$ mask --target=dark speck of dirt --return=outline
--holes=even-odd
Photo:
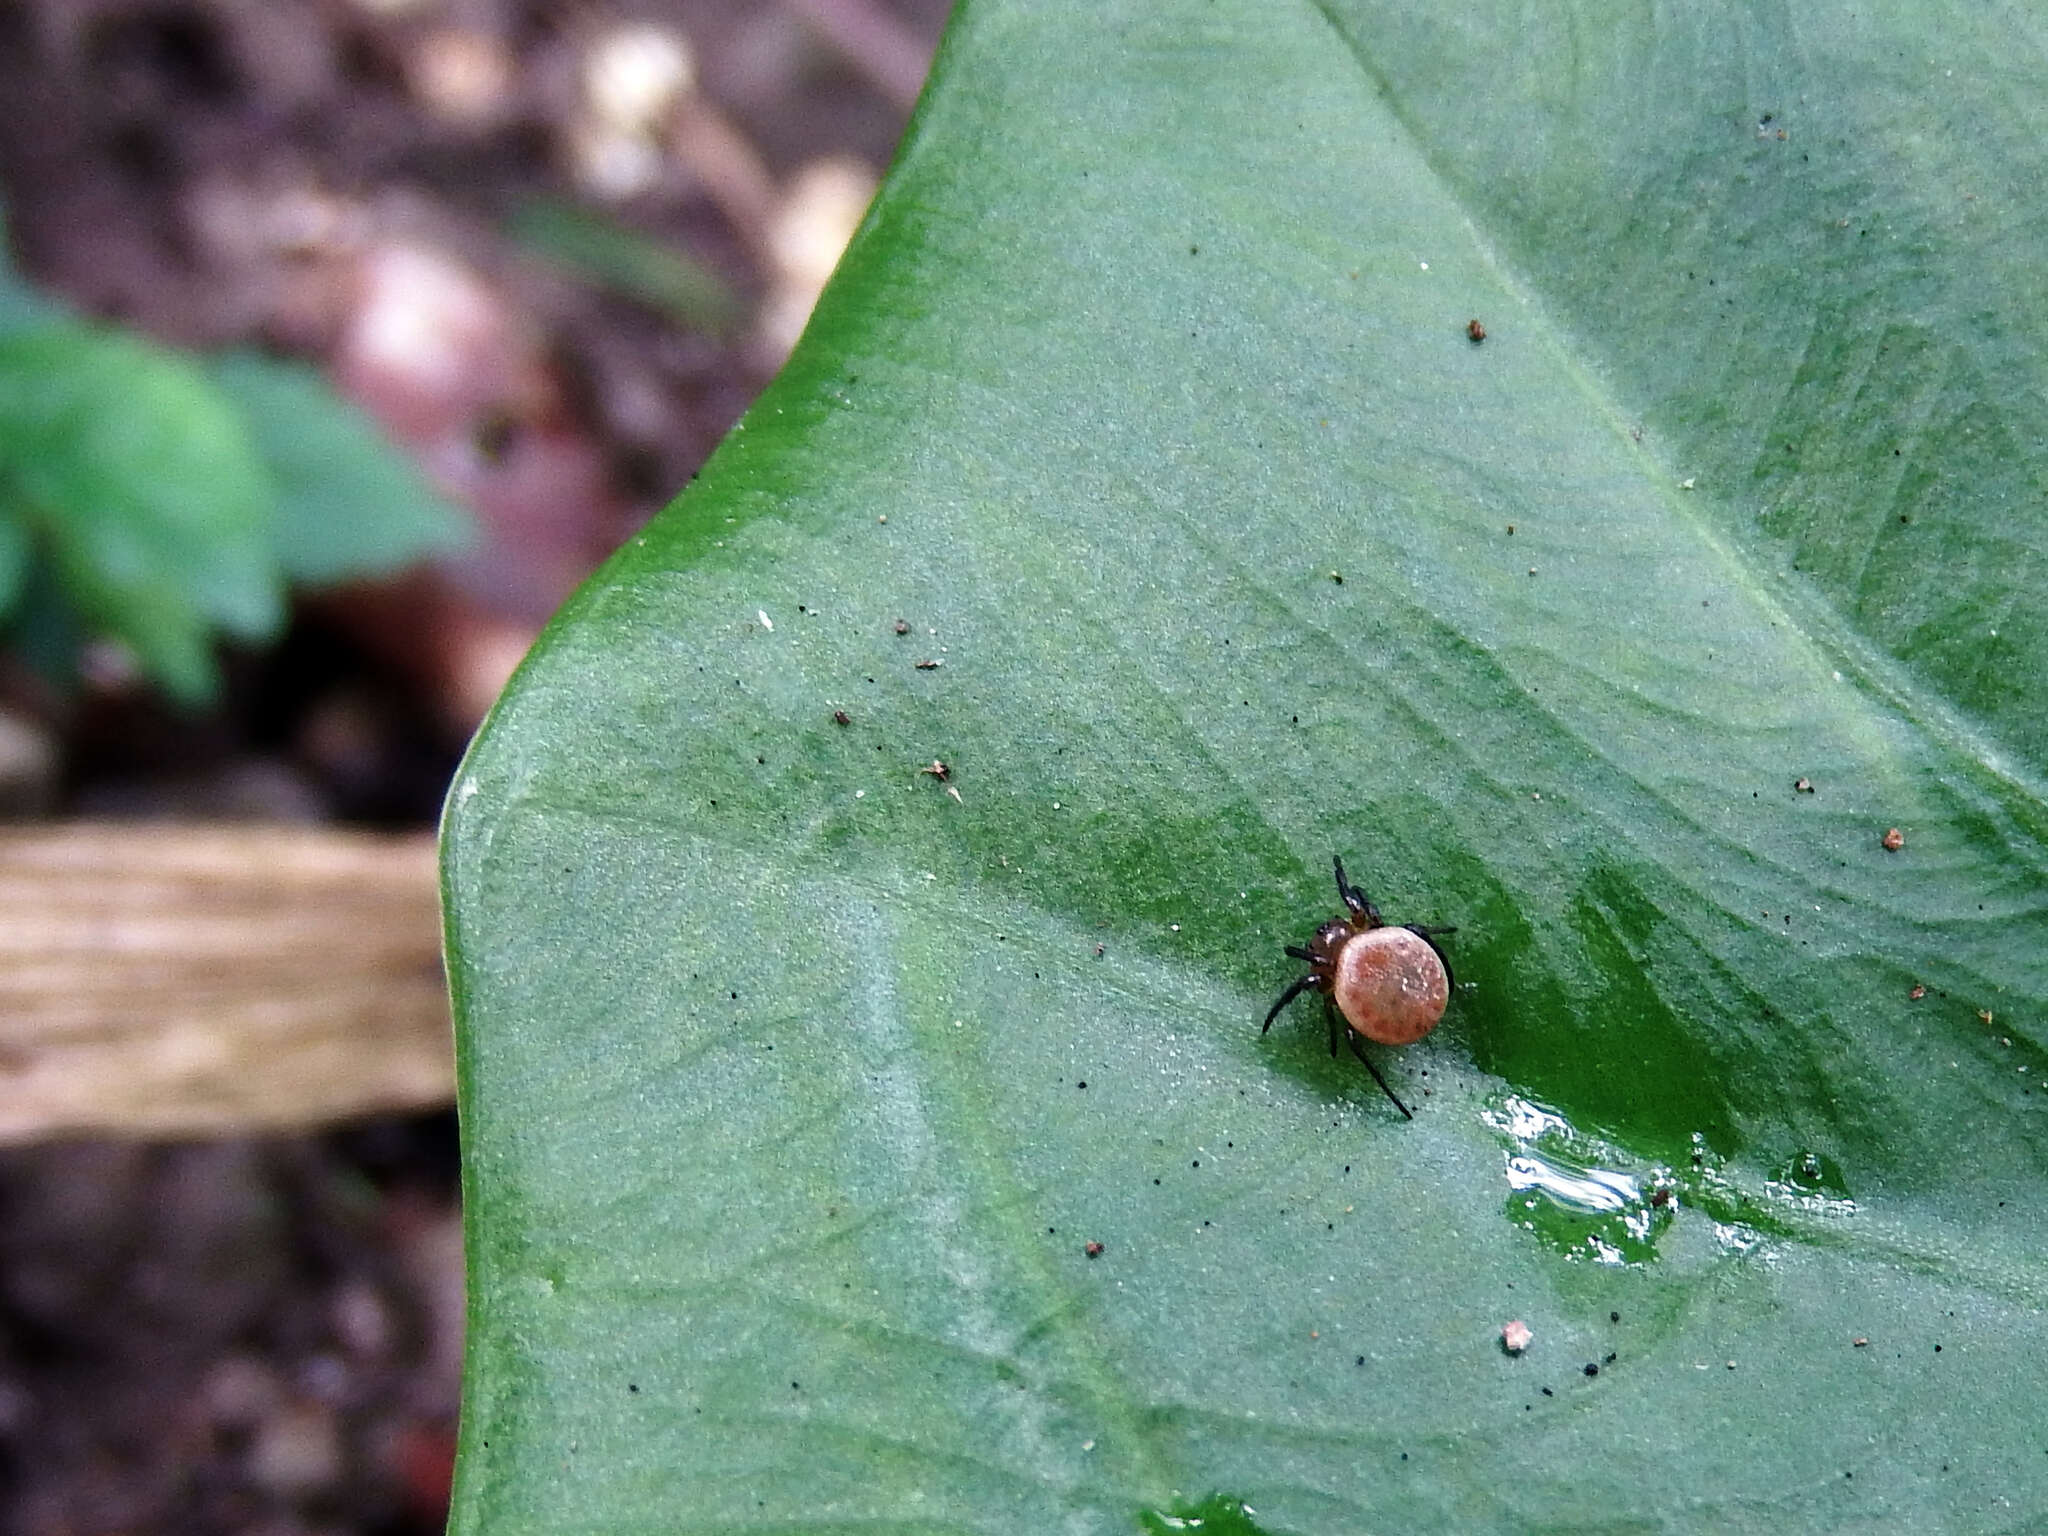
[[[847,726],[851,723],[849,715],[843,710],[835,710],[833,714],[834,723],[840,726]]]
[[[1608,1365],[1614,1364],[1617,1359],[1617,1354],[1612,1351],[1603,1356],[1602,1363]]]
[[[1610,1323],[1618,1323],[1621,1319],[1618,1311],[1610,1311]]]
[[[1086,1080],[1081,1080],[1077,1082],[1077,1089],[1084,1090],[1088,1087]]]
[[[1600,1369],[1599,1363],[1593,1362],[1588,1362],[1583,1368],[1584,1374],[1589,1378],[1598,1376]]]
[[[1468,321],[1466,332],[1471,342],[1475,344],[1483,342],[1486,338],[1487,333],[1485,327],[1479,319],[1473,318]]]
[[[1554,1397],[1554,1393],[1552,1389],[1548,1387],[1541,1388],[1542,1395],[1549,1397]]]

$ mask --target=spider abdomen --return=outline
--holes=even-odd
[[[1354,933],[1337,951],[1329,993],[1349,1028],[1366,1039],[1392,1046],[1412,1044],[1437,1027],[1449,999],[1449,978],[1443,961],[1429,940],[1403,927],[1382,926]]]

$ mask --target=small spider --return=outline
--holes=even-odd
[[[1310,973],[1291,984],[1273,1005],[1262,1026],[1263,1034],[1288,1004],[1311,987],[1323,992],[1331,1055],[1337,1055],[1341,1036],[1405,1118],[1414,1118],[1361,1047],[1361,1037],[1386,1045],[1408,1045],[1428,1034],[1443,1017],[1453,983],[1448,960],[1433,939],[1457,931],[1452,926],[1388,925],[1372,902],[1346,878],[1340,857],[1332,858],[1338,892],[1349,914],[1320,925],[1306,948],[1288,945],[1285,953],[1308,964]]]

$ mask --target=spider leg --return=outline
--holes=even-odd
[[[1347,1032],[1353,1054],[1363,1063],[1386,1095],[1401,1111],[1406,1118],[1412,1121],[1414,1117],[1408,1108],[1395,1094],[1379,1070],[1365,1053],[1356,1034]]]
[[[1359,888],[1349,882],[1345,874],[1340,856],[1333,855],[1333,866],[1340,897],[1354,917],[1366,919],[1366,927],[1377,927],[1382,925],[1383,919],[1375,906]]]
[[[1284,952],[1291,957],[1307,962],[1314,962],[1315,956],[1308,950],[1299,946],[1289,945],[1284,947]]]
[[[1313,974],[1301,978],[1293,983],[1284,991],[1268,1013],[1262,1026],[1262,1033],[1266,1032],[1280,1012],[1301,993],[1316,984],[1317,979]]]
[[[1324,1000],[1324,1010],[1329,1033],[1329,1049],[1333,1060],[1339,1054],[1340,1038],[1345,1031],[1339,1020],[1337,1012],[1330,997],[1326,994]]]
[[[1444,967],[1447,985],[1454,992],[1456,987],[1455,977],[1448,957],[1435,941],[1435,936],[1456,933],[1456,926],[1432,926],[1411,924],[1403,926],[1424,939]]]

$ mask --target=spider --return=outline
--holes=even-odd
[[[1414,1117],[1361,1047],[1361,1037],[1386,1045],[1408,1045],[1428,1034],[1443,1017],[1453,983],[1449,963],[1434,938],[1456,932],[1454,926],[1388,925],[1372,902],[1347,879],[1340,856],[1332,856],[1336,885],[1348,915],[1326,922],[1317,929],[1306,947],[1286,945],[1286,954],[1308,964],[1309,973],[1292,983],[1272,1006],[1261,1029],[1266,1032],[1283,1009],[1304,991],[1314,987],[1323,993],[1331,1056],[1337,1055],[1341,1036],[1405,1118]]]

